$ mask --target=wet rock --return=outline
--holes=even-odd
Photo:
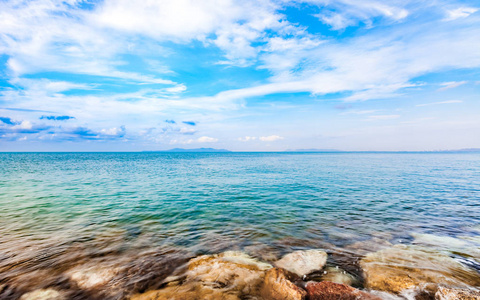
[[[327,258],[327,253],[322,250],[311,249],[313,250],[297,251],[293,252],[286,255],[281,259],[275,263],[275,266],[285,269],[300,276],[302,276],[323,268],[326,262]]]
[[[226,252],[218,255],[208,256],[203,256],[194,259],[189,262],[187,280],[190,278],[203,282],[204,284],[223,287],[231,287],[243,294],[253,294],[263,281],[265,271],[273,267],[266,263],[260,262],[241,252]]]
[[[67,300],[66,296],[62,293],[54,289],[41,289],[30,292],[25,294],[20,297],[20,300]]]
[[[142,292],[148,289],[158,289],[164,284],[168,277],[178,275],[184,273],[186,269],[186,264],[194,255],[190,252],[178,249],[172,249],[168,247],[144,252],[125,263],[122,263],[123,269],[112,281],[121,286],[125,294],[129,294]],[[112,288],[118,290],[117,286]]]
[[[381,300],[381,298],[371,294],[367,293],[346,285],[330,282],[325,281],[323,282],[309,282],[306,284],[306,288],[308,295],[308,300]]]
[[[414,239],[413,244],[426,246],[454,254],[456,256],[461,260],[480,271],[480,239],[476,236],[459,236],[455,237],[447,236],[442,236],[430,234],[425,234],[413,233],[412,236]]]
[[[441,236],[430,234],[426,234],[415,233],[411,234],[414,239],[413,244],[416,244],[430,246],[441,249],[445,248],[450,249],[459,249],[471,246],[468,242],[463,240],[448,236]]]
[[[411,289],[403,290],[399,295],[400,297],[401,295],[403,299],[422,300],[434,300],[435,298],[435,293],[437,289],[438,286],[435,284],[431,284],[427,285],[421,285]]]
[[[325,269],[324,273],[321,278],[321,281],[327,281],[342,284],[349,285],[349,286],[353,285],[356,281],[354,277],[343,270],[337,267],[329,267]]]
[[[360,265],[363,271],[365,279],[365,286],[370,289],[392,292],[398,294],[404,290],[411,289],[423,285],[430,287],[440,283],[458,287],[475,286],[480,284],[480,277],[478,273],[466,267],[450,257],[434,251],[424,248],[412,246],[397,245],[393,247],[376,252],[368,254],[361,260]]]
[[[380,299],[385,300],[403,300],[408,299],[406,300],[411,300],[415,299],[416,300],[421,300],[414,297],[406,297],[400,296],[393,294],[387,292],[381,291],[370,290],[369,292],[370,294],[380,298]]]
[[[471,290],[467,289],[458,289],[442,287],[439,287],[438,290],[435,295],[435,299],[438,300],[479,300],[480,298],[480,292],[478,291]]]
[[[259,294],[262,285],[264,280],[266,270],[271,269],[271,265],[257,261],[244,253],[231,251],[215,255],[205,255],[190,260],[185,278],[179,282],[171,282],[165,288],[135,295],[131,298],[132,300],[187,299],[232,299],[244,299],[246,296],[252,298]]]
[[[301,300],[305,299],[306,291],[300,288],[292,282],[298,279],[298,276],[283,269],[277,268],[273,268],[268,270],[265,276],[264,283],[261,291],[261,295],[264,299],[279,300]]]
[[[224,300],[241,300],[237,293],[233,293],[226,291],[205,286],[199,283],[188,283],[178,286],[170,286],[160,290],[156,290],[147,292],[142,294],[138,294],[131,297],[130,300]]]
[[[261,259],[262,261],[273,262],[278,260],[279,258],[279,251],[273,247],[265,244],[264,244],[257,243],[252,245],[246,246],[243,250],[250,255],[255,258]]]
[[[89,266],[81,265],[70,270],[66,272],[66,275],[73,281],[82,289],[91,289],[99,287],[106,284],[115,277],[118,273],[120,269],[98,266]]]

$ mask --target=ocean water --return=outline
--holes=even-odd
[[[130,290],[141,291],[151,288],[163,278],[178,271],[188,258],[207,253],[217,253],[228,250],[239,250],[268,261],[294,250],[316,248],[323,248],[331,253],[332,263],[340,265],[355,276],[360,276],[354,264],[362,254],[361,249],[353,245],[374,240],[394,244],[426,243],[457,256],[462,257],[455,242],[466,240],[475,244],[480,238],[480,153],[0,153],[0,296],[13,299],[29,290],[51,286],[74,290],[72,298],[92,298],[96,297],[71,284],[71,270],[83,266],[106,265],[116,269],[127,267],[117,281],[122,296]],[[465,257],[474,269],[479,265]]]

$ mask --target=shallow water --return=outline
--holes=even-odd
[[[240,250],[267,261],[273,261],[285,253],[300,249],[323,248],[330,253],[329,264],[339,265],[362,281],[355,261],[376,246],[374,242],[397,244],[423,243],[449,254],[473,269],[480,269],[478,263],[462,250],[466,245],[480,251],[480,153],[470,153],[247,153],[1,153],[0,159],[0,298],[13,299],[30,290],[52,286],[71,291],[71,298],[106,298],[72,282],[72,273],[77,269],[103,265],[116,271],[106,277],[117,285],[114,298],[121,298],[130,293],[153,288],[165,277],[179,271],[189,258],[206,253],[217,253],[228,250]],[[445,237],[453,238],[447,243],[443,243]]]

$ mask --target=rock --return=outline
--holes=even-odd
[[[479,300],[480,298],[480,292],[478,291],[471,290],[467,289],[458,289],[442,287],[439,287],[438,290],[435,295],[435,299],[438,300]]]
[[[287,271],[283,269],[277,268],[273,268],[268,270],[265,276],[264,283],[261,292],[261,294],[264,299],[279,300],[301,300],[305,299],[306,291],[302,289],[295,285],[292,281],[296,279],[296,275]]]
[[[367,293],[346,285],[330,282],[325,281],[323,282],[309,282],[306,284],[306,288],[308,295],[308,300],[381,300],[381,298],[371,294]]]
[[[398,294],[407,289],[413,289],[422,285],[431,286],[435,286],[440,283],[460,287],[475,286],[480,284],[480,277],[478,273],[466,267],[450,257],[428,249],[414,246],[397,245],[396,246],[366,255],[360,262],[365,278],[365,286],[370,289],[392,292]]]
[[[20,297],[20,300],[66,300],[66,296],[62,293],[56,290],[52,289],[48,288],[50,289],[41,289],[30,292],[25,294]]]
[[[413,233],[412,236],[414,238],[413,244],[425,246],[453,254],[459,259],[480,271],[480,238],[477,236],[459,236],[455,237],[434,235],[430,234],[425,234]]]
[[[253,257],[256,258],[260,259],[264,261],[271,262],[277,261],[279,258],[279,253],[278,249],[268,245],[258,243],[251,245],[247,246],[242,250],[244,251]]]
[[[241,300],[237,293],[230,293],[221,289],[217,289],[208,287],[201,284],[202,283],[189,283],[178,286],[170,286],[166,288],[159,290],[155,290],[147,292],[142,294],[138,294],[131,297],[130,300],[224,300]]]
[[[326,268],[324,273],[321,278],[321,281],[327,281],[351,286],[356,280],[353,276],[349,274],[345,271],[337,267],[330,267]]]
[[[81,265],[70,270],[65,273],[73,281],[82,289],[91,289],[99,287],[105,285],[117,275],[119,270],[115,268],[110,268],[98,266],[89,266]]]
[[[468,242],[457,238],[446,236],[441,236],[430,234],[413,233],[411,234],[414,239],[413,244],[417,244],[421,245],[432,246],[439,249],[459,249],[466,248],[471,246]]]
[[[251,298],[260,293],[260,289],[263,284],[266,270],[272,268],[271,265],[258,261],[243,253],[242,252],[230,252],[214,255],[205,255],[190,260],[186,274],[183,282],[172,282],[166,288],[135,295],[130,299],[135,300],[150,300],[171,299],[175,300],[206,299],[214,300],[219,299],[238,300],[247,297]]]
[[[300,276],[302,276],[323,268],[326,262],[327,258],[327,254],[325,251],[312,249],[312,250],[301,251],[297,251],[290,253],[286,255],[281,259],[275,263],[275,266],[285,269]]]

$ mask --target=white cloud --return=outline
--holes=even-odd
[[[317,5],[321,8],[321,12],[315,15],[318,18],[323,22],[331,26],[333,30],[340,30],[350,26],[355,25],[359,22],[365,23],[369,28],[373,23],[372,19],[378,17],[384,17],[396,21],[404,19],[409,15],[409,11],[403,7],[408,1],[401,2],[392,0],[390,6],[383,1],[374,1],[370,0],[364,1],[336,0],[338,1],[318,0],[307,0],[306,2]]]
[[[389,98],[401,95],[402,90],[409,88],[418,88],[424,84],[411,83],[410,79],[429,73],[443,70],[480,67],[480,30],[479,26],[468,26],[460,28],[451,28],[442,23],[435,26],[429,23],[421,25],[404,24],[390,31],[388,36],[381,31],[350,39],[345,42],[324,42],[297,52],[293,51],[264,53],[262,57],[263,67],[272,72],[271,82],[261,85],[221,92],[216,95],[214,99],[233,100],[278,93],[308,92],[319,95],[333,93],[351,91],[352,95],[344,98],[349,101]]]
[[[357,115],[361,115],[374,113],[378,111],[379,110],[348,110],[350,111],[342,112],[341,115],[350,115],[352,114]]]
[[[208,34],[214,32],[216,28],[221,25],[239,20],[244,16],[242,7],[231,1],[221,1],[207,0],[203,1],[185,0],[141,1],[134,2],[126,0],[106,0],[95,12],[90,18],[99,24],[116,30],[140,34],[162,40],[187,41],[194,39],[204,40]]]
[[[120,135],[125,134],[125,127],[119,127],[121,128],[113,127],[115,128],[102,129],[100,132],[101,134],[109,136],[116,136]]]
[[[389,120],[396,119],[400,117],[400,115],[371,115],[373,116],[369,116],[367,120]]]
[[[12,126],[13,131],[14,130],[19,130],[17,129],[24,130],[29,130],[33,128],[33,124],[29,121],[22,121],[20,124]]]
[[[460,100],[446,100],[448,101],[444,101],[429,103],[415,105],[418,107],[434,105],[445,104],[462,103],[464,102]]]
[[[446,82],[439,84],[443,87],[441,88],[440,88],[437,90],[442,91],[458,87],[467,83],[467,81],[453,81],[451,82]]]
[[[239,141],[244,142],[252,141],[257,139],[257,137],[251,136],[244,136],[246,137],[242,137],[238,138]]]
[[[454,9],[446,10],[446,16],[445,21],[450,21],[455,20],[461,18],[465,18],[473,14],[479,10],[478,8],[470,7],[461,7]]]
[[[38,79],[16,78],[12,78],[9,82],[14,85],[17,85],[27,89],[29,92],[34,93],[32,92],[38,93],[51,94],[55,93],[62,92],[74,89],[87,90],[91,90],[93,87],[87,84],[82,84],[70,82],[62,81],[54,81],[46,79]]]
[[[285,139],[284,138],[280,136],[276,135],[271,135],[269,136],[265,136],[259,137],[259,140],[266,142],[271,142],[281,140]]]
[[[288,22],[284,21],[282,15],[276,12],[277,6],[270,1],[258,1],[248,0],[240,2],[230,1],[207,0],[203,1],[187,0],[141,1],[134,2],[126,0],[115,1],[107,0],[89,17],[92,23],[118,31],[133,34],[138,34],[150,37],[160,41],[173,41],[179,43],[187,43],[193,40],[203,41],[206,45],[213,44],[225,52],[225,59],[218,63],[245,66],[249,64],[249,60],[257,57],[258,49],[251,43],[261,40],[266,29],[276,29],[288,27]]]
[[[198,137],[197,142],[202,143],[211,143],[216,142],[219,140],[216,138],[205,136],[203,136],[199,138]]]
[[[190,128],[182,127],[179,132],[182,134],[193,134],[197,132],[197,130]]]

